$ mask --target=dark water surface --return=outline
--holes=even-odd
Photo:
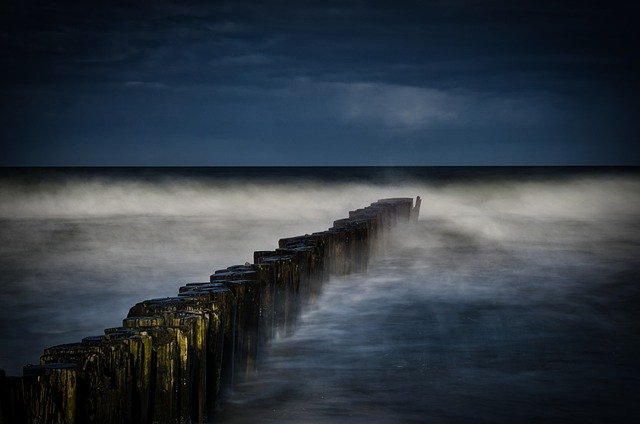
[[[396,240],[388,255],[365,275],[333,281],[314,310],[308,313],[293,337],[275,342],[259,375],[239,388],[222,415],[227,423],[265,422],[355,423],[435,422],[485,423],[495,422],[632,422],[640,416],[640,332],[639,247],[637,239],[600,240],[586,239],[565,243],[578,229],[573,223],[554,223],[555,236],[534,240],[497,241],[464,232],[441,220],[427,219]],[[530,233],[543,233],[548,223],[530,222],[517,228]],[[578,231],[597,232],[602,223],[592,223]]]
[[[315,306],[304,314],[294,335],[273,342],[257,373],[235,389],[217,419],[227,423],[272,422],[309,423],[498,422],[638,422],[640,415],[640,174],[635,169],[543,168],[226,168],[222,169],[105,169],[3,170],[0,180],[0,340],[0,366],[15,374],[24,363],[35,362],[44,347],[100,333],[104,327],[118,325],[130,306],[141,299],[175,294],[179,283],[205,279],[213,270],[250,260],[252,251],[276,247],[278,238],[323,230],[348,211],[384,197],[424,197],[420,222],[400,230],[367,274],[331,280]]]

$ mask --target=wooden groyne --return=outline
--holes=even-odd
[[[215,421],[215,411],[223,395],[255,369],[262,352],[271,339],[292,334],[301,311],[320,294],[322,285],[333,275],[337,276],[366,270],[370,260],[384,243],[393,227],[400,223],[418,219],[420,200],[418,196],[414,206],[412,198],[382,199],[364,208],[349,212],[348,218],[338,220],[326,231],[278,240],[278,248],[271,251],[255,251],[253,264],[237,265],[215,271],[206,282],[184,284],[175,297],[146,300],[133,305],[120,327],[106,329],[103,335],[85,338],[80,342],[55,346],[45,349],[38,365],[26,365],[21,377],[9,377],[0,372],[0,423],[182,423]]]

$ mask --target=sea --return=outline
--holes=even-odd
[[[37,363],[44,347],[76,341],[120,324],[130,307],[141,300],[174,295],[183,283],[205,281],[214,270],[252,261],[253,251],[275,249],[280,238],[322,231],[351,211],[385,197],[422,197],[420,221],[399,227],[364,273],[331,278],[319,298],[303,312],[292,335],[271,341],[256,370],[228,394],[214,422],[235,423],[640,423],[640,168],[604,167],[225,167],[213,168],[0,168],[0,367],[9,375],[20,375],[23,364]]]

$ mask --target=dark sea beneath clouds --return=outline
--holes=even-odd
[[[110,168],[0,169],[0,367],[17,376],[25,363],[36,363],[43,348],[101,333],[105,327],[118,326],[131,305],[142,299],[174,295],[182,283],[207,280],[213,270],[252,260],[252,251],[276,248],[278,238],[324,230],[352,210],[384,197],[423,197],[420,222],[399,229],[381,257],[371,264],[368,273],[332,279],[315,305],[304,313],[293,336],[273,341],[257,372],[236,388],[216,420],[227,423],[640,423],[640,170],[632,168]]]

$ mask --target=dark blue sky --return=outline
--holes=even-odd
[[[638,8],[619,1],[335,1],[263,1],[195,2],[149,1],[37,1],[3,2],[0,8],[1,165],[552,165],[640,164],[639,129],[640,108]]]

